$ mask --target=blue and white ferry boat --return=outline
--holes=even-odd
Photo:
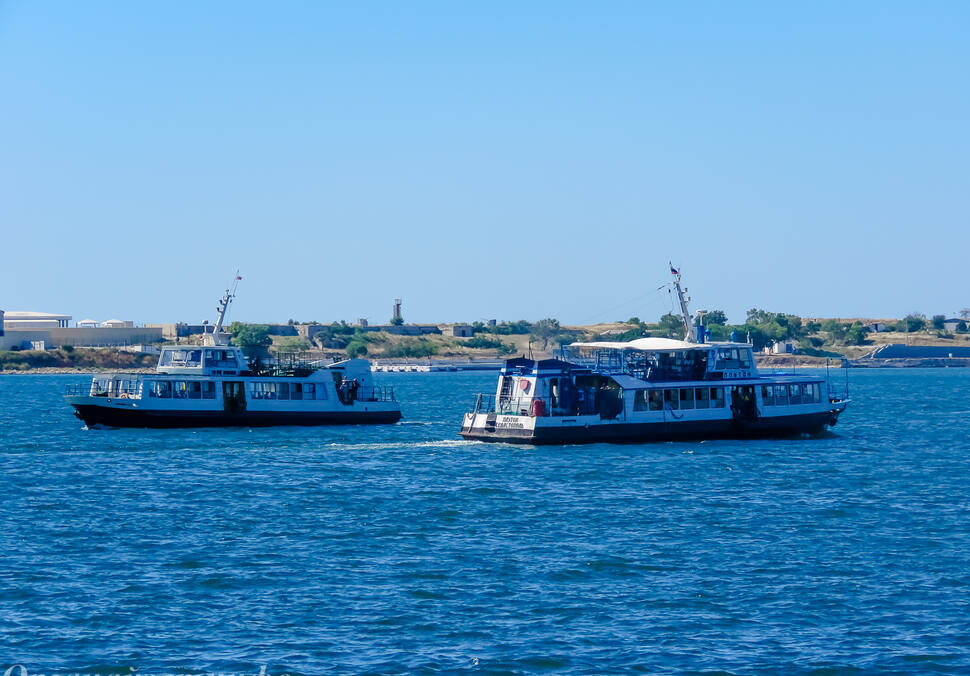
[[[150,375],[113,374],[95,376],[90,384],[69,386],[66,398],[77,416],[90,426],[169,428],[182,427],[356,424],[397,422],[402,416],[392,388],[376,386],[368,360],[355,359],[324,365],[296,358],[281,358],[267,368],[252,368],[240,348],[231,345],[229,334],[221,331],[226,311],[235,294],[235,282],[219,304],[219,317],[213,331],[204,333],[202,345],[178,345],[162,347],[155,373]]]
[[[460,435],[466,439],[538,444],[548,443],[627,442],[684,439],[737,438],[817,433],[835,424],[848,403],[848,396],[831,394],[826,379],[815,375],[779,375],[758,373],[751,344],[735,342],[705,342],[705,331],[695,325],[677,271],[671,268],[685,329],[684,339],[642,338],[626,342],[575,343],[563,347],[562,358],[541,360],[518,358],[505,361],[494,394],[479,394],[474,409],[464,415]]]

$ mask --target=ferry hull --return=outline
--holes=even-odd
[[[559,425],[535,425],[533,429],[471,427],[463,426],[460,435],[467,440],[475,440],[524,444],[579,444],[605,442],[616,443],[635,443],[686,440],[740,439],[790,436],[800,434],[818,434],[828,426],[835,425],[839,412],[828,411],[818,413],[764,418],[748,421],[724,420],[694,421],[683,423],[670,422],[636,423],[613,422],[571,426]]]
[[[100,425],[111,427],[152,428],[228,427],[308,426],[360,424],[389,424],[398,422],[402,416],[400,410],[374,411],[318,411],[308,412],[249,411],[238,413],[230,413],[219,411],[156,411],[113,408],[95,405],[74,404],[75,415],[89,426]]]

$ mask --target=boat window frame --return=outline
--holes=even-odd
[[[664,407],[665,410],[679,410],[679,388],[665,388],[663,397]]]
[[[710,387],[711,399],[711,408],[725,408],[725,388],[721,387]]]
[[[648,411],[649,407],[647,395],[647,390],[644,389],[634,390],[634,404],[633,409],[635,412]]]
[[[694,388],[687,387],[689,388],[679,388],[679,401],[681,410],[693,410],[695,406]]]
[[[695,409],[702,410],[711,408],[710,401],[710,393],[707,387],[696,388],[694,394],[695,402]]]

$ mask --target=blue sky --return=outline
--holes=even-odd
[[[0,309],[69,312],[76,318],[197,321],[214,315],[215,301],[237,267],[244,278],[231,316],[246,321],[389,319],[392,299],[402,297],[408,322],[556,317],[568,324],[656,316],[669,310],[667,260],[682,267],[696,307],[721,308],[736,322],[750,306],[811,316],[900,316],[911,311],[951,314],[970,304],[966,265],[970,242],[970,2],[659,3],[643,2],[454,3],[0,2]]]

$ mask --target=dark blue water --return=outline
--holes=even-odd
[[[832,436],[816,439],[531,448],[463,442],[456,435],[462,412],[479,389],[492,390],[495,374],[411,374],[384,377],[404,401],[406,421],[396,426],[172,431],[84,430],[59,395],[72,377],[10,376],[0,377],[0,595],[0,664],[21,663],[32,673],[59,670],[93,673],[230,672],[238,673],[419,672],[724,672],[737,673],[970,672],[970,370],[853,372],[853,402]]]

